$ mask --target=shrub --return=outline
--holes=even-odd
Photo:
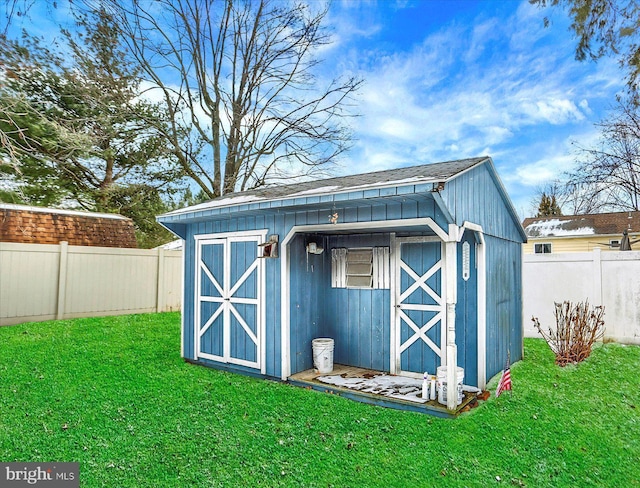
[[[534,325],[549,345],[556,358],[556,364],[564,366],[570,363],[577,363],[582,361],[590,355],[594,342],[602,338],[605,330],[603,317],[604,313],[604,307],[599,305],[590,309],[588,301],[574,304],[568,301],[560,303],[555,303],[555,311],[556,329],[549,328],[548,333],[544,331],[537,318],[532,316]]]

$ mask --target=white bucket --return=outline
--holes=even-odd
[[[312,340],[313,358],[313,363],[318,372],[323,374],[332,372],[333,368],[333,362],[334,340],[329,338],[318,338]]]
[[[437,392],[438,402],[447,405],[447,366],[442,366],[437,368]],[[457,405],[462,404],[463,394],[462,388],[464,377],[464,369],[460,367],[457,367],[456,376],[457,374]]]

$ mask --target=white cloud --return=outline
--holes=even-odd
[[[585,118],[583,113],[577,107],[574,102],[568,99],[564,99],[548,98],[549,99],[528,100],[524,100],[522,104],[523,113],[527,115],[534,121],[539,120],[546,121],[554,125],[563,124],[572,120],[582,120]]]
[[[464,57],[466,62],[477,61],[486,51],[487,40],[495,38],[500,30],[497,19],[493,18],[475,25],[473,29],[470,42]]]
[[[581,108],[583,112],[587,114],[591,114],[593,112],[592,111],[587,100],[586,99],[582,99],[579,103],[579,107]]]
[[[388,119],[382,123],[380,127],[380,131],[384,134],[400,139],[413,139],[414,135],[413,134],[415,127],[406,121],[398,119]]]
[[[595,106],[611,99],[621,83],[615,63],[579,63],[574,60],[574,48],[565,24],[544,29],[542,19],[546,13],[524,2],[508,18],[484,16],[476,21],[443,25],[436,32],[428,32],[420,42],[407,49],[390,53],[369,44],[364,52],[352,47],[348,54],[351,64],[367,82],[361,93],[360,116],[353,125],[359,139],[349,158],[349,172],[391,168],[402,164],[428,162],[488,154],[494,157],[509,191],[521,202],[538,185],[554,179],[573,164],[574,157],[569,139],[571,134],[586,133],[598,119]]]
[[[513,133],[509,129],[505,127],[495,126],[491,126],[484,128],[483,133],[485,141],[489,144],[497,144],[502,142],[507,139],[513,138]]]
[[[570,170],[574,163],[574,157],[568,154],[558,156],[554,155],[536,160],[529,163],[518,166],[515,172],[509,179],[516,177],[521,185],[533,188],[552,182],[559,179],[564,171]]]

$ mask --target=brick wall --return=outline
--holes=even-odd
[[[43,244],[57,244],[63,241],[68,241],[69,245],[132,248],[137,248],[134,225],[132,220],[119,216],[110,217],[88,213],[84,215],[80,212],[36,211],[25,208],[0,208],[0,241],[7,242]]]

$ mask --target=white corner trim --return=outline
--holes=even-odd
[[[487,298],[486,281],[486,246],[483,232],[477,232],[479,240],[478,251],[476,265],[477,263],[477,348],[478,388],[485,389],[486,385],[486,305]]]
[[[185,350],[184,346],[185,334],[185,312],[186,294],[185,281],[186,259],[187,254],[186,247],[186,242],[183,238],[182,241],[181,266],[181,289],[182,293],[181,328],[180,342],[181,346],[181,357],[184,358],[185,356],[184,354]],[[194,357],[195,355],[195,342],[194,344]]]
[[[460,230],[456,224],[449,224],[449,238],[445,244],[446,280],[446,312],[447,348],[446,352],[447,360],[447,372],[446,376],[448,385],[457,385],[457,352],[455,327],[457,296],[457,243]],[[457,406],[457,394],[450,394],[457,391],[454,387],[449,387],[447,398],[447,410],[455,410]]]
[[[281,285],[281,308],[280,312],[281,318],[281,325],[280,329],[281,337],[281,378],[284,382],[288,379],[291,373],[290,350],[290,301],[289,297],[290,285],[289,279],[290,269],[289,244],[296,234],[295,225],[285,237],[280,245]]]

